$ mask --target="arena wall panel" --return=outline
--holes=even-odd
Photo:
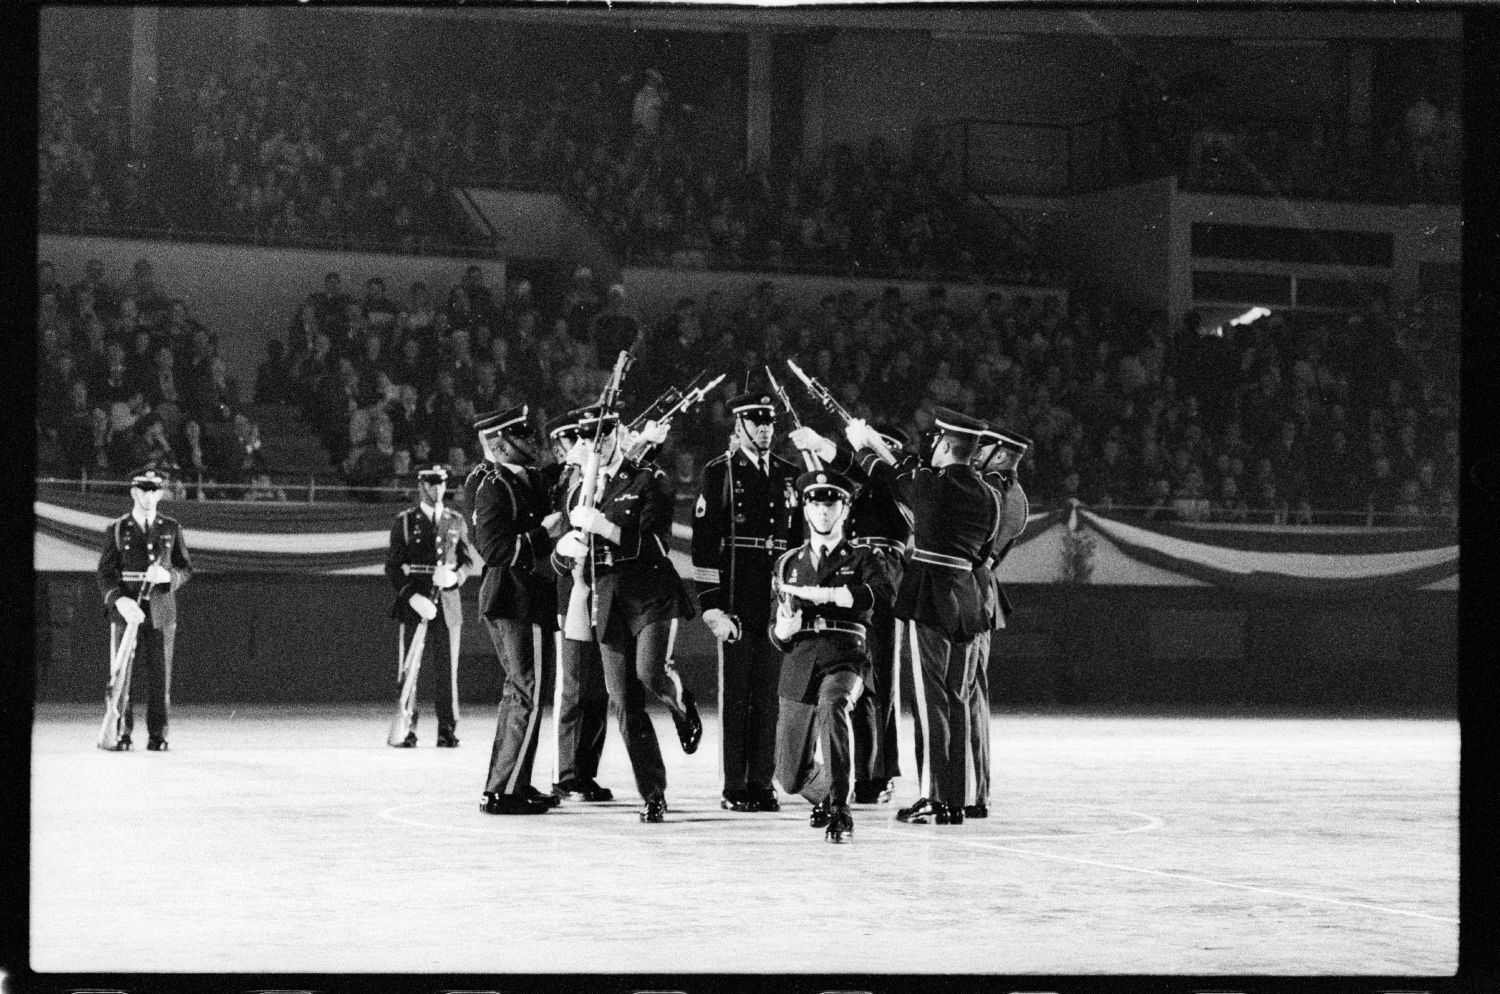
[[[1457,596],[1452,592],[1419,592],[1330,603],[1242,596],[1216,589],[1028,584],[1008,588],[1017,608],[1007,629],[995,636],[990,668],[992,700],[999,707],[1190,707],[1454,712],[1457,699]],[[384,577],[259,576],[200,575],[182,590],[172,699],[179,703],[389,703],[395,692],[395,625],[387,618],[392,596]],[[89,702],[101,697],[106,672],[106,621],[93,576],[51,572],[36,575],[36,696],[43,701]],[[467,585],[460,671],[461,695],[475,720],[490,721],[500,692],[497,663],[473,604],[478,586]],[[675,652],[685,684],[710,706],[717,700],[714,645],[701,621],[682,624]],[[911,700],[909,668],[904,674],[905,699]]]

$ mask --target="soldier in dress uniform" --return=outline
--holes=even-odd
[[[606,738],[608,719],[608,697],[597,640],[581,641],[563,638],[561,616],[556,619],[555,652],[558,661],[554,691],[554,711],[555,764],[552,793],[562,799],[575,798],[590,802],[612,801],[614,794],[595,780]],[[561,513],[579,466],[570,459],[579,437],[579,424],[587,411],[582,407],[551,419],[545,426],[555,461],[543,470],[551,488],[549,505]],[[571,571],[555,577],[556,603],[560,610],[568,605],[574,578]]]
[[[148,751],[166,751],[170,701],[170,689],[177,615],[175,592],[191,578],[193,569],[179,522],[157,512],[165,480],[152,470],[132,477],[130,491],[133,507],[106,527],[105,542],[97,569],[97,581],[111,625],[111,659],[115,658],[128,623],[137,624],[135,651],[128,680],[143,673],[147,698]],[[128,687],[121,713],[122,731],[115,750],[130,749],[133,712]]]
[[[807,528],[805,544],[782,555],[774,566],[775,615],[770,627],[770,642],[786,655],[779,680],[780,710],[777,731],[776,775],[786,790],[799,792],[815,805],[809,821],[813,827],[826,827],[826,840],[838,843],[852,840],[853,821],[848,807],[855,778],[853,713],[872,670],[866,643],[875,603],[891,598],[889,566],[883,553],[868,546],[856,547],[844,537],[844,528],[855,486],[843,473],[814,469],[796,480]],[[824,762],[816,762],[815,749],[820,749]]]
[[[766,595],[775,558],[800,542],[801,522],[795,489],[798,467],[771,452],[776,410],[771,392],[748,392],[731,399],[728,406],[736,421],[733,447],[705,465],[700,493],[695,505],[691,552],[700,610],[717,641],[721,731],[722,808],[739,812],[776,811],[780,807],[771,783],[775,768],[775,741],[778,705],[777,686],[782,656],[761,636],[770,620],[771,604]]]
[[[467,525],[462,514],[443,505],[449,475],[445,467],[439,465],[417,471],[419,503],[397,514],[390,533],[384,571],[396,594],[389,616],[398,622],[398,678],[415,661],[407,658],[419,624],[428,622],[422,649],[423,662],[418,681],[427,683],[432,689],[438,724],[436,745],[443,748],[457,747],[459,642],[462,622],[461,586],[473,566],[467,540]],[[400,747],[416,747],[418,715],[414,699],[411,728]],[[430,655],[441,662],[437,665],[424,665]],[[445,674],[439,667],[446,661]]]
[[[989,427],[982,433],[974,464],[1000,501],[1001,525],[982,562],[976,569],[976,578],[985,594],[985,608],[990,627],[975,637],[976,660],[974,678],[968,695],[971,763],[974,773],[964,810],[966,818],[987,818],[990,792],[990,702],[988,691],[988,669],[994,634],[1005,627],[1012,606],[1000,582],[1000,565],[1025,528],[1029,511],[1027,497],[1017,477],[1017,467],[1031,445],[1031,440],[1008,429]]]
[[[526,404],[480,416],[473,424],[486,459],[471,472],[467,485],[475,545],[484,564],[478,606],[504,676],[494,741],[480,810],[497,815],[542,813],[557,803],[555,798],[536,789],[531,782],[541,711],[536,695],[546,633],[555,626],[555,590],[550,574],[538,568],[547,565],[555,538],[563,532],[562,515],[551,507],[549,479],[535,466],[537,445]]]
[[[900,775],[898,742],[901,624],[893,615],[892,597],[876,599],[867,640],[872,663],[871,677],[854,711],[855,803],[868,804],[889,802],[893,780]],[[825,467],[848,476],[858,489],[850,507],[846,530],[853,546],[875,549],[884,557],[891,572],[891,592],[899,586],[912,535],[911,510],[900,502],[889,477],[868,478],[850,450],[806,427],[795,430],[790,437],[794,445],[815,455]],[[904,432],[892,425],[878,425],[874,428],[894,455],[903,452],[907,445]]]
[[[551,561],[558,576],[572,571],[576,559],[582,559],[589,575],[592,634],[597,640],[609,696],[619,716],[620,728],[644,805],[639,815],[644,822],[664,822],[666,776],[655,731],[644,703],[648,689],[670,708],[687,752],[701,734],[701,724],[690,693],[683,689],[671,658],[678,621],[695,613],[667,552],[675,497],[670,479],[658,467],[637,465],[625,457],[617,412],[594,406],[581,416],[575,453],[599,441],[599,470],[593,507],[581,499],[581,473],[567,495],[568,520],[574,528],[557,541]]]
[[[975,665],[974,637],[987,629],[982,592],[974,572],[986,545],[992,542],[1000,521],[996,497],[969,462],[985,422],[938,406],[934,411],[937,435],[925,466],[916,453],[903,454],[893,466],[877,457],[875,430],[858,418],[846,425],[846,435],[867,475],[886,478],[913,513],[913,548],[896,595],[893,614],[904,621],[913,662],[920,796],[915,803],[897,812],[899,821],[921,824],[961,824],[964,817],[969,730],[966,698]]]

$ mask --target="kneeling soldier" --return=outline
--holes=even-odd
[[[797,481],[807,528],[807,542],[778,559],[772,575],[777,607],[770,629],[772,643],[785,654],[779,682],[780,705],[776,744],[776,776],[787,791],[800,793],[814,803],[810,825],[825,828],[828,842],[849,842],[854,827],[848,805],[854,778],[852,713],[871,674],[867,639],[874,603],[892,596],[889,567],[876,549],[853,547],[844,537],[844,526],[854,489],[846,476],[829,470],[803,473]],[[824,762],[818,764],[813,753],[820,746]]]

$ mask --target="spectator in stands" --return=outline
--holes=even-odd
[[[370,335],[379,338],[384,345],[393,344],[398,314],[397,307],[387,296],[383,278],[377,276],[367,280],[365,297],[362,306],[362,313],[366,328]]]
[[[285,347],[279,339],[271,339],[266,346],[266,357],[257,367],[254,403],[259,404],[285,405],[292,403],[291,365],[285,353]]]
[[[384,419],[377,419],[370,437],[351,451],[344,463],[345,478],[350,488],[348,492],[351,499],[366,502],[378,502],[383,498],[374,488],[396,486],[396,448],[392,424]]]
[[[568,335],[576,341],[589,342],[592,319],[603,304],[593,286],[593,272],[588,266],[580,266],[575,270],[572,281],[562,301],[561,314],[566,323]]]
[[[1398,482],[1393,474],[1389,458],[1383,455],[1373,457],[1371,462],[1368,480],[1365,486],[1365,506],[1367,513],[1367,523],[1374,524],[1389,523],[1389,518],[1395,511],[1400,494]]]
[[[335,271],[326,274],[323,289],[312,294],[310,300],[314,307],[318,328],[328,335],[331,343],[337,346],[347,340],[349,334],[348,311],[353,299],[343,291],[341,275]]]
[[[1238,480],[1233,476],[1225,476],[1220,480],[1217,497],[1211,504],[1209,519],[1216,522],[1242,524],[1248,521],[1249,507],[1240,494]]]
[[[416,281],[411,286],[406,303],[397,314],[397,336],[404,345],[406,339],[414,337],[432,342],[436,341],[438,314],[427,287],[424,281]]]
[[[594,348],[594,353],[603,362],[612,362],[619,352],[630,350],[636,345],[641,329],[639,318],[626,307],[626,291],[623,284],[615,283],[608,288],[604,307],[596,313],[592,319],[588,337]]]

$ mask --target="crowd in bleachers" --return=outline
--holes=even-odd
[[[259,428],[241,403],[238,383],[230,377],[215,334],[189,314],[186,303],[159,285],[149,259],[140,259],[123,282],[106,273],[102,263],[92,259],[74,282],[66,284],[49,261],[40,262],[38,276],[38,402],[36,415],[38,472],[42,477],[119,479],[152,468],[170,480],[175,496],[280,499],[262,453]]]
[[[1090,507],[1131,508],[1152,519],[1326,523],[1391,522],[1457,514],[1456,318],[1422,305],[1390,309],[1377,302],[1352,314],[1290,312],[1223,329],[1169,328],[1162,315],[1076,294],[1064,310],[1055,297],[989,294],[975,310],[954,306],[941,284],[914,298],[894,287],[866,300],[849,290],[804,307],[783,299],[770,280],[739,300],[717,291],[681,299],[667,315],[641,316],[618,284],[600,291],[581,269],[556,313],[542,313],[523,279],[491,288],[476,265],[442,295],[419,283],[401,292],[374,276],[347,291],[341,274],[331,273],[292,315],[285,341],[272,341],[256,376],[255,403],[293,405],[316,431],[351,492],[408,485],[412,467],[440,462],[463,474],[479,455],[470,428],[476,414],[527,401],[541,420],[595,399],[618,350],[630,348],[638,358],[627,383],[627,415],[701,371],[731,376],[702,409],[680,420],[661,458],[685,493],[732,430],[724,399],[790,357],[827,385],[851,412],[914,435],[931,426],[934,404],[991,418],[1036,440],[1023,472],[1040,507],[1075,499]],[[266,484],[256,429],[243,414],[210,334],[154,284],[144,260],[124,284],[114,288],[95,267],[67,289],[44,263],[39,321],[42,346],[40,433],[44,472],[124,474],[149,463],[188,479]],[[804,419],[837,437],[837,427],[792,383],[792,397]]]

